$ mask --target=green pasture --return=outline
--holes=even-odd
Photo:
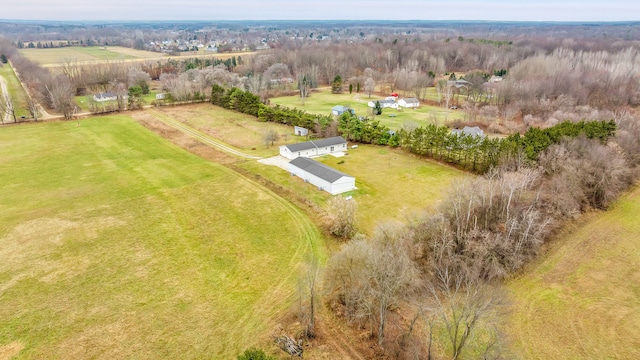
[[[18,117],[24,116],[26,117],[30,117],[28,110],[27,103],[27,95],[24,91],[18,78],[13,70],[9,64],[0,64],[0,75],[5,79],[8,92],[14,104],[16,115]]]
[[[311,113],[330,115],[332,107],[339,105],[349,106],[355,110],[356,115],[361,116],[369,116],[371,108],[367,106],[367,102],[383,99],[383,97],[372,95],[370,99],[367,94],[363,93],[358,94],[352,93],[332,94],[329,88],[322,88],[312,93],[310,97],[306,98],[303,106],[299,96],[293,96],[279,97],[270,99],[271,104],[277,104],[288,107],[301,109]],[[451,120],[459,120],[464,119],[464,113],[460,110],[454,110],[422,104],[418,109],[383,109],[383,114],[375,116],[375,120],[379,120],[383,124],[393,129],[400,129],[406,124],[417,126],[423,126],[434,123],[442,125]]]
[[[29,59],[42,65],[60,65],[69,62],[80,62],[102,60],[116,60],[133,59],[137,56],[115,51],[111,51],[109,47],[97,46],[87,47],[76,46],[72,47],[35,49],[31,48],[20,49],[19,52]]]
[[[512,297],[512,309],[509,322],[504,327],[515,353],[526,359],[640,359],[640,270],[640,223],[637,218],[640,213],[640,187],[622,197],[609,211],[590,214],[576,223],[567,225],[557,236],[557,243],[552,244],[546,253],[520,276],[509,281],[507,285]]]
[[[324,258],[322,241],[316,228],[298,209],[264,188],[219,165],[210,163],[175,146],[125,116],[106,116],[71,122],[55,122],[0,128],[0,185],[4,189],[0,208],[0,353],[17,359],[126,358],[233,358],[248,346],[270,344],[269,334],[275,329],[281,315],[294,302],[298,273],[312,254]]]

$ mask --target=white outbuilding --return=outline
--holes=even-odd
[[[288,170],[292,176],[298,176],[306,182],[310,183],[315,186],[320,190],[326,191],[333,195],[335,195],[356,189],[355,184],[355,178],[314,160],[304,157],[298,157],[288,163]]]
[[[418,108],[420,104],[419,100],[415,98],[405,98],[398,100],[398,105],[405,108]]]
[[[294,126],[294,134],[298,136],[307,136],[309,131],[309,130],[303,127],[298,126]]]
[[[307,157],[318,156],[333,153],[347,151],[347,141],[341,136],[334,137],[286,145],[280,146],[280,155],[288,159],[294,159],[298,157]]]

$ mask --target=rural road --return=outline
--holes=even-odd
[[[193,128],[188,126],[177,120],[155,109],[147,109],[148,112],[157,119],[170,126],[193,137],[198,140],[206,144],[214,147],[227,153],[244,158],[257,160],[262,158],[247,154],[232,148],[223,142],[216,140],[201,132]]]
[[[4,102],[6,103],[10,103],[11,101],[4,77],[0,76],[0,92],[4,98]],[[11,120],[11,115],[7,112],[3,111],[2,115],[1,113],[2,119],[2,123],[7,122]]]

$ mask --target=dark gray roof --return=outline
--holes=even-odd
[[[333,183],[339,179],[343,177],[353,177],[332,168],[324,164],[318,162],[309,158],[303,157],[299,157],[295,159],[290,161],[289,163],[299,168],[328,182]]]
[[[343,144],[347,142],[342,136],[333,137],[324,139],[315,140],[293,144],[285,145],[291,152],[297,152],[306,150],[316,148],[334,145]]]
[[[107,98],[116,97],[116,94],[112,92],[107,92],[105,93],[96,94],[95,96],[98,100],[99,99]]]
[[[484,133],[482,129],[477,126],[471,127],[466,126],[461,130],[459,129],[455,129],[451,130],[452,133],[457,134],[462,134],[470,136],[477,136],[484,137]]]
[[[403,99],[406,103],[419,103],[418,99],[414,98],[407,98]]]
[[[332,110],[334,110],[344,112],[348,110],[349,108],[350,107],[339,105],[337,105],[332,108]]]

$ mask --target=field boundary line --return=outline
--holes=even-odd
[[[237,150],[222,142],[214,139],[207,135],[161,112],[156,109],[147,109],[146,111],[156,118],[158,120],[173,128],[182,132],[208,145],[219,149],[227,153],[247,159],[257,160],[262,159],[261,157],[250,155]]]

